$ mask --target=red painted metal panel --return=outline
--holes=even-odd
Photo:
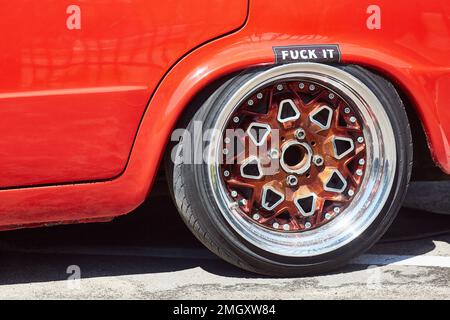
[[[177,0],[158,1],[142,0],[122,1],[118,0],[76,1],[42,0],[19,0],[15,1],[2,1],[0,11],[0,187],[5,187],[107,179],[119,175],[125,167],[139,123],[151,93],[163,75],[175,61],[194,47],[207,40],[232,30],[243,24],[247,13],[247,0],[218,1],[202,0],[181,1]],[[69,30],[65,21],[71,18],[73,11],[65,12],[71,3],[79,6],[80,29]]]

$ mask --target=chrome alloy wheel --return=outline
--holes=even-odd
[[[393,130],[386,113],[377,97],[358,79],[335,67],[312,63],[282,65],[260,73],[241,86],[228,101],[215,122],[215,128],[223,134],[214,136],[210,142],[208,182],[222,214],[237,233],[256,247],[281,256],[296,257],[315,256],[336,250],[353,240],[365,231],[378,215],[386,201],[393,183],[396,163],[396,148]],[[228,137],[227,131],[241,129],[244,135]]]

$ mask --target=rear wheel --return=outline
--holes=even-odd
[[[232,78],[216,90],[207,101],[202,104],[191,118],[182,139],[173,152],[175,164],[169,171],[173,194],[181,216],[197,237],[209,248],[227,261],[251,271],[276,276],[288,276],[322,272],[340,266],[375,243],[387,229],[401,205],[409,179],[412,155],[411,136],[404,107],[394,87],[384,79],[362,68],[355,66],[335,67],[311,63],[303,63],[248,71]]]

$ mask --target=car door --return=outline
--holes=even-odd
[[[119,175],[124,170],[138,126],[151,94],[167,70],[181,57],[200,44],[238,28],[245,22],[247,11],[247,0],[94,0],[80,1],[50,0],[19,0],[15,1],[1,1],[0,13],[0,188],[42,185],[111,179]]]

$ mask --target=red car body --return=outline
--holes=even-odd
[[[450,5],[447,0],[375,1],[381,10],[381,29],[367,28],[368,8],[374,1],[327,0],[307,1],[281,0],[197,0],[65,1],[45,0],[39,1],[20,0],[1,3],[0,20],[0,135],[0,228],[5,229],[52,224],[88,221],[103,221],[130,212],[142,203],[150,191],[172,130],[189,102],[210,83],[233,72],[259,65],[275,64],[274,46],[314,44],[338,44],[341,51],[341,63],[359,64],[375,70],[393,82],[412,103],[417,116],[423,125],[434,161],[445,173],[450,174]],[[74,14],[80,25],[69,26]]]

